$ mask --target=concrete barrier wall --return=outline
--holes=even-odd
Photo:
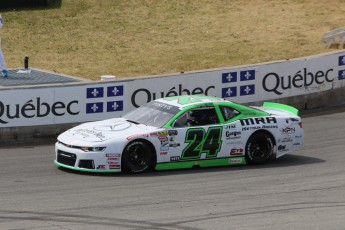
[[[344,101],[345,79],[345,52],[341,51],[310,57],[228,68],[213,69],[170,75],[134,78],[117,81],[106,81],[66,84],[59,84],[44,86],[16,87],[0,87],[0,143],[22,142],[49,137],[55,138],[61,132],[79,123],[117,117],[149,101],[162,97],[189,94],[204,94],[228,99],[235,102],[253,105],[259,105],[264,101],[273,101],[288,104],[301,109],[315,108]]]

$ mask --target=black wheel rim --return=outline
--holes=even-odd
[[[257,161],[262,161],[268,159],[270,156],[271,150],[271,146],[269,142],[268,143],[267,138],[255,138],[251,143],[249,149],[250,158]]]
[[[141,169],[147,167],[148,162],[147,157],[148,159],[147,152],[143,147],[144,146],[135,145],[129,149],[128,160],[128,161],[133,167],[137,169]]]

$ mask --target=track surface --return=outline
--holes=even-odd
[[[302,149],[264,166],[219,167],[215,168],[158,172],[151,172],[141,175],[125,175],[119,174],[105,175],[78,173],[59,169],[53,165],[53,145],[33,147],[0,148],[0,229],[158,229],[185,229],[189,230],[210,229],[339,229],[345,229],[345,144],[344,140],[345,120],[345,112],[305,118],[303,123],[305,131],[305,144]]]

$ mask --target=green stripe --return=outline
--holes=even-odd
[[[61,167],[73,170],[85,172],[89,172],[104,173],[110,173],[121,172],[121,170],[99,170],[91,169],[77,168],[70,166],[59,163],[56,161],[54,161],[54,164]]]
[[[237,165],[242,165],[246,164],[246,161],[244,157],[234,157],[230,158],[225,158],[207,159],[203,160],[185,161],[178,162],[162,163],[158,163],[155,168],[157,170],[181,169],[192,168],[193,166],[208,167],[218,166]]]

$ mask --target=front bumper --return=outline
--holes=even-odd
[[[97,152],[85,152],[80,149],[68,147],[58,142],[55,145],[55,158],[54,163],[58,166],[74,170],[89,172],[99,172],[103,173],[108,172],[121,172],[121,154],[117,153]]]

